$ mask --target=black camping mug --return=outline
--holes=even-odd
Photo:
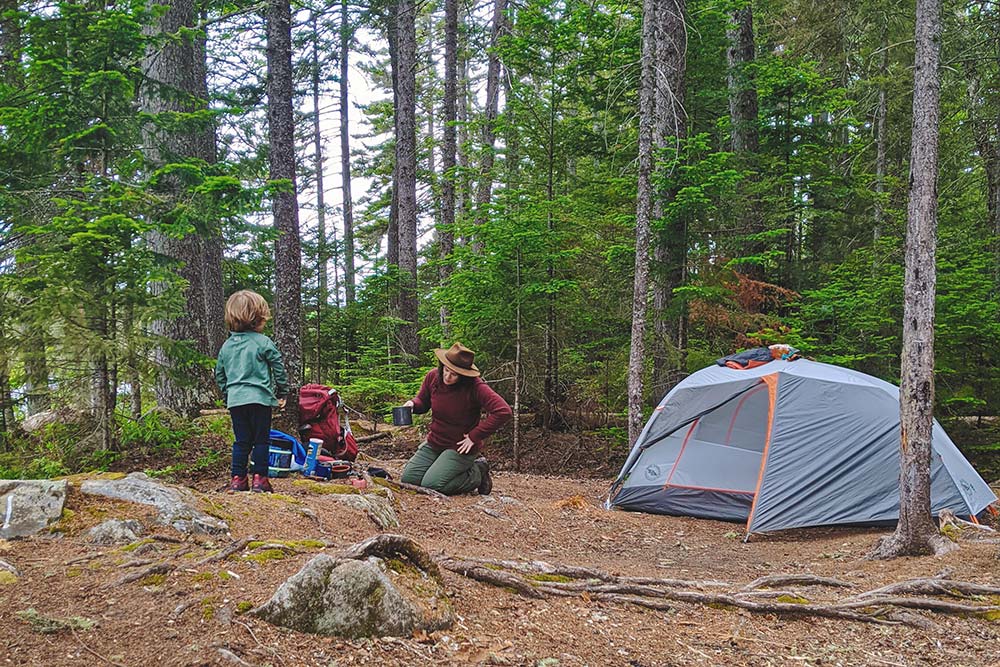
[[[392,423],[396,426],[412,425],[412,407],[408,406],[402,406],[392,408]]]

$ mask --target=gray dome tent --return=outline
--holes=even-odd
[[[608,506],[629,510],[746,522],[748,534],[808,526],[897,521],[900,429],[898,387],[877,378],[845,368],[801,359],[793,361],[776,360],[747,370],[713,366],[694,373],[674,387],[662,400],[642,431],[609,494]],[[935,420],[932,439],[931,488],[932,512],[951,509],[957,515],[976,515],[997,498]]]

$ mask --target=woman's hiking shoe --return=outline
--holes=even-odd
[[[271,493],[273,490],[268,478],[266,476],[258,474],[254,474],[252,484],[252,492],[260,493],[261,492]]]
[[[248,491],[250,487],[247,475],[241,476],[237,475],[233,476],[229,487],[229,491],[234,492]]]
[[[482,457],[480,457],[475,460],[475,464],[480,468],[481,480],[477,490],[480,495],[490,495],[493,485],[490,470],[490,466],[487,460]]]

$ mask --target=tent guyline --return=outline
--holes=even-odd
[[[855,524],[888,524],[898,520],[900,427],[898,387],[869,375],[833,365],[800,359],[775,361],[748,369],[713,366],[696,372],[675,386],[654,410],[610,490],[606,507],[746,523],[746,535],[809,526]],[[949,512],[974,518],[997,498],[935,420],[933,428],[931,474],[931,513]]]

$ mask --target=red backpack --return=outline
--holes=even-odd
[[[323,440],[323,448],[329,451],[334,458],[343,460],[354,461],[358,453],[358,445],[353,435],[345,412],[342,426],[338,410],[344,405],[338,393],[330,387],[318,384],[306,384],[299,389],[299,426],[301,442],[308,448],[308,439],[317,438]]]

